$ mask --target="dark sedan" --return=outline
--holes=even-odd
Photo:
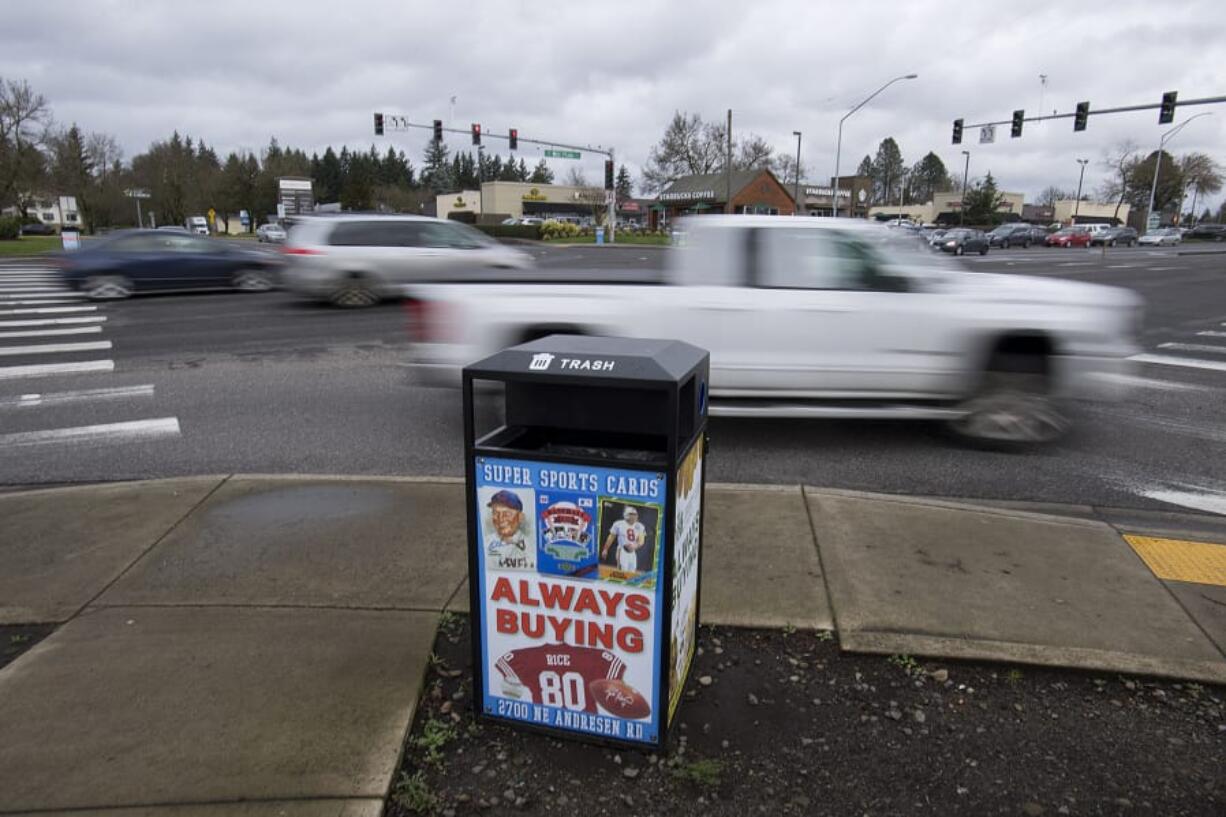
[[[1027,249],[1032,243],[1042,242],[1043,238],[1035,240],[1030,224],[1009,224],[1007,225],[1000,225],[987,234],[990,246],[1005,249],[1019,246]]]
[[[985,234],[978,230],[958,228],[947,231],[934,245],[941,250],[956,255],[962,255],[969,252],[977,252],[981,255],[987,255],[989,248],[989,242]]]
[[[1137,243],[1138,237],[1137,231],[1130,227],[1122,226],[1100,231],[1091,235],[1090,246],[1123,246],[1132,247]]]
[[[66,282],[74,288],[95,299],[126,298],[135,293],[227,288],[253,292],[267,291],[274,287],[281,262],[280,257],[264,251],[242,248],[218,239],[160,230],[133,230],[117,233],[84,245],[80,250],[60,255],[57,260]]]
[[[1188,239],[1199,240],[1210,240],[1220,242],[1226,240],[1226,225],[1205,223],[1197,225],[1190,230],[1184,237]]]
[[[55,228],[51,225],[36,221],[32,221],[22,225],[20,231],[22,235],[33,236],[51,236],[56,234]]]

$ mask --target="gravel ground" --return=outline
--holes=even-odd
[[[34,624],[30,625],[6,625],[0,626],[0,669],[13,661],[48,635],[54,630],[55,625],[45,624]]]
[[[423,814],[662,815],[910,815],[917,814],[1226,815],[1226,689],[1135,678],[1010,666],[840,654],[832,634],[705,628],[667,757],[550,738],[473,720],[468,619],[447,616],[387,811],[389,815]]]

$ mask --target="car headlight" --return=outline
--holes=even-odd
[[[956,241],[951,240],[951,241],[946,242],[945,246],[952,247],[956,246]]]

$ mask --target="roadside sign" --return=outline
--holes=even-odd
[[[79,237],[79,233],[75,230],[66,229],[61,232],[62,244],[63,251],[74,251],[80,249]]]
[[[605,190],[605,205],[613,204],[615,202],[615,198],[616,190]]]
[[[126,189],[124,193],[126,197],[138,199],[147,199],[151,197],[150,193],[146,190],[140,189]]]
[[[1147,222],[1147,231],[1151,231],[1157,229],[1160,223],[1160,215],[1156,213],[1148,215]]]
[[[577,160],[581,158],[581,153],[578,151],[551,149],[546,149],[543,154],[549,158],[555,158],[572,159]]]
[[[980,128],[980,137],[979,142],[982,144],[987,144],[994,143],[995,139],[995,125],[987,125]]]
[[[215,223],[216,213],[215,209],[211,208],[207,212],[207,217],[210,224]]]
[[[277,215],[279,219],[284,219],[286,216],[286,206],[284,202],[279,202],[277,205]]]

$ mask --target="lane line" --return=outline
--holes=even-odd
[[[1178,269],[1175,267],[1167,267],[1148,267],[1147,269],[1154,272],[1161,271],[1168,271]]]
[[[1210,361],[1188,358],[1148,354],[1130,356],[1129,360],[1143,363],[1219,371],[1226,371],[1226,362]]]
[[[82,324],[99,323],[107,321],[107,316],[89,316],[85,317],[52,318],[28,320],[0,320],[0,327],[27,327],[50,326],[73,324]]]
[[[66,353],[73,352],[100,351],[110,350],[112,346],[112,341],[104,341],[73,343],[47,344],[7,347],[0,347],[0,356],[7,356]]]
[[[79,294],[61,289],[54,294],[38,292],[14,293],[0,293],[0,300],[12,300],[34,296],[42,298],[76,298],[85,297]]]
[[[97,334],[102,332],[102,326],[87,326],[85,327],[78,327],[13,331],[0,331],[0,339],[9,338],[22,338],[90,334]]]
[[[28,284],[6,285],[0,285],[0,292],[28,293],[31,292],[61,292],[66,290],[67,288],[54,282],[39,283],[37,282],[32,282]]]
[[[1196,332],[1198,336],[1213,337],[1226,337],[1226,332],[1208,330]]]
[[[56,443],[108,443],[129,442],[164,437],[176,437],[180,435],[179,423],[176,417],[154,419],[16,433],[0,435],[0,448],[20,447]]]
[[[77,312],[95,311],[99,308],[96,306],[64,306],[66,307],[44,308],[27,308],[0,310],[0,315],[50,314],[68,313]]]
[[[96,372],[114,372],[114,360],[102,360],[49,364],[38,364],[4,367],[0,367],[0,380]]]
[[[104,400],[128,399],[154,396],[155,385],[143,385],[112,388],[106,388],[48,393],[36,393],[0,398],[0,409],[22,408]]]
[[[48,300],[44,299],[32,300],[18,300],[8,301],[0,300],[0,306],[7,307],[17,307],[40,306],[60,305],[72,300],[81,300],[81,296],[45,296],[56,298],[58,300]],[[68,301],[64,300],[66,297]]]
[[[1170,349],[1182,351],[1199,352],[1205,352],[1219,354],[1226,354],[1226,347],[1222,347],[1204,344],[1193,344],[1172,342],[1159,344],[1158,348],[1163,349]]]
[[[1120,373],[1103,372],[1093,375],[1093,380],[1128,387],[1164,391],[1218,391],[1216,387],[1205,385],[1165,380]]]
[[[1162,502],[1217,514],[1226,515],[1226,494],[1197,491],[1166,489],[1150,489],[1139,492],[1142,496]]]

